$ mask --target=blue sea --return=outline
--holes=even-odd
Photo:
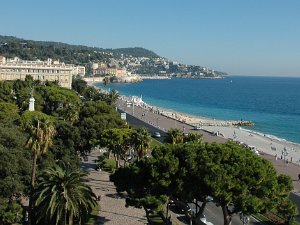
[[[291,142],[300,143],[300,78],[240,76],[231,76],[223,79],[189,79],[175,78],[167,80],[145,80],[139,83],[115,83],[107,85],[106,89],[108,88],[117,90],[122,95],[133,96],[131,95],[142,96],[144,102],[152,105],[198,116],[204,116],[218,119],[233,120],[248,120],[254,122],[255,126],[249,129],[268,135],[272,135]],[[103,88],[102,83],[96,86]]]

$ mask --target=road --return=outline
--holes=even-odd
[[[143,118],[142,115],[143,111],[136,106],[135,115],[143,119],[139,119],[129,114],[131,109],[123,108],[127,111],[126,114],[126,119],[129,124],[135,127],[143,127],[147,128],[150,133],[154,135],[154,132],[159,132],[162,136],[159,138],[155,138],[162,143],[167,135],[165,131],[171,127],[175,127],[181,129],[183,124],[156,114],[150,113]],[[294,186],[297,192],[299,191],[300,187],[300,181],[298,181],[298,174],[299,169],[296,165],[291,165],[287,168],[282,169],[279,160],[275,161],[273,156],[270,156],[266,154],[263,154],[262,157],[272,162],[276,169],[278,173],[286,174],[292,177]],[[208,133],[201,130],[198,131],[190,130],[192,128],[186,125],[185,126],[186,130],[193,132],[197,132],[203,135],[203,137],[206,142],[210,142],[214,141],[219,142],[223,142],[226,140],[219,137],[213,136]],[[293,202],[297,205],[299,212],[300,210],[300,198],[299,193],[291,193],[290,197]],[[239,216],[232,221],[234,221],[233,225],[237,224],[242,224],[239,219]],[[215,218],[219,217],[223,221],[223,217],[221,212],[221,214],[217,216],[212,216],[212,223]],[[300,223],[300,215],[299,215],[294,219]],[[222,224],[224,223],[217,220],[214,224]],[[125,112],[118,108],[118,112]],[[211,211],[217,211],[220,209],[212,209]],[[252,224],[258,224],[253,220]],[[162,127],[158,127],[159,124]],[[209,219],[209,214],[207,215]],[[152,125],[148,123],[152,123]],[[145,121],[141,120],[144,119]],[[210,213],[210,208],[209,213]]]
[[[147,129],[152,134],[154,134],[154,132],[160,132],[161,136],[160,138],[155,138],[162,143],[167,135],[166,132],[162,131],[162,130],[147,123],[127,113],[126,116],[126,121],[131,125],[137,128],[143,127]],[[208,203],[205,210],[205,214],[207,219],[207,221],[211,222],[216,225],[224,224],[222,211],[220,207],[216,207],[214,203]],[[184,224],[191,224],[186,219],[184,215],[180,214],[179,214],[177,219],[177,223]],[[232,221],[232,225],[243,225],[242,221],[240,219],[239,215],[235,215]],[[254,225],[263,224],[258,221],[255,218],[251,217],[250,222],[249,224]],[[119,109],[118,110],[119,113],[125,112],[123,110]],[[177,213],[173,213],[174,217]]]
[[[167,136],[166,132],[162,131],[162,130],[147,123],[127,113],[126,114],[126,120],[130,125],[135,127],[136,128],[146,128],[152,136],[154,133],[155,132],[159,132],[161,135],[161,137],[155,139],[162,143],[166,137]],[[118,109],[119,114],[120,113],[123,113],[124,111],[120,109]]]

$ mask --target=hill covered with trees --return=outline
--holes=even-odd
[[[0,36],[0,54],[9,57],[14,57],[16,56],[25,60],[34,60],[38,59],[45,60],[48,58],[58,59],[66,63],[79,64],[84,65],[89,63],[93,61],[97,61],[108,62],[110,58],[120,58],[122,53],[125,56],[155,58],[160,57],[152,51],[139,47],[130,48],[108,49],[95,47],[91,47],[80,45],[74,45],[58,42],[43,41],[39,41],[27,40],[11,36]]]

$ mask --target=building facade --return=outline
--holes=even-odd
[[[77,75],[84,76],[85,74],[85,67],[81,66],[76,66],[72,64],[65,64],[58,61],[52,61],[52,59],[48,59],[47,61],[39,61],[41,60],[34,61],[30,61],[22,60],[16,57],[11,59],[0,56],[0,80],[18,80],[16,79],[24,80],[27,75],[32,76],[34,80],[38,80],[42,82],[49,81],[58,81],[59,85],[63,87],[71,89],[72,79],[73,75]]]

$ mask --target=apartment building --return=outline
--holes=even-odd
[[[11,58],[5,58],[4,56],[0,56],[0,80],[15,80],[19,79],[24,80],[27,74],[28,75],[32,76],[34,80],[39,80],[42,82],[47,80],[50,81],[58,81],[59,85],[67,88],[71,89],[72,79],[73,75],[77,75],[84,76],[85,74],[85,67],[81,66],[76,66],[72,64],[64,64],[63,62],[59,62],[58,60],[54,61],[51,59],[44,61],[39,60],[33,61],[28,61],[17,58],[19,57]]]

